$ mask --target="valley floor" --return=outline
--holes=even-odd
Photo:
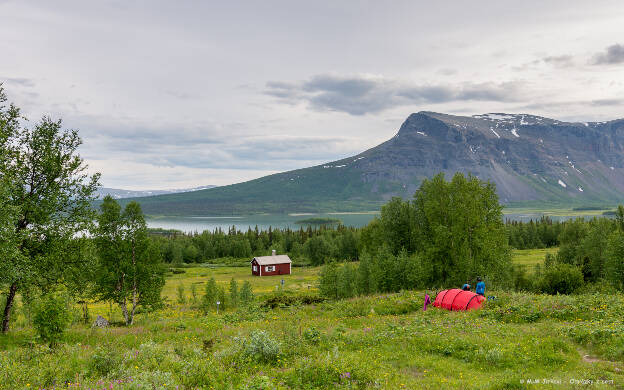
[[[62,345],[52,350],[37,343],[23,315],[19,315],[10,334],[0,337],[0,389],[66,388],[89,389],[324,389],[328,388],[397,389],[459,389],[588,388],[587,381],[593,381],[590,388],[624,388],[624,295],[589,294],[572,296],[550,296],[494,291],[487,294],[498,297],[480,310],[469,312],[452,312],[432,308],[422,312],[423,291],[355,298],[350,300],[264,309],[257,306],[205,314],[190,303],[176,303],[177,287],[185,284],[186,298],[191,302],[190,283],[197,283],[197,290],[201,295],[206,277],[214,276],[220,283],[228,283],[232,276],[240,282],[251,279],[256,293],[266,294],[274,290],[281,278],[256,278],[245,268],[217,268],[194,267],[169,277],[164,293],[168,298],[167,307],[154,313],[140,314],[135,326],[113,326],[103,330],[74,323]],[[313,293],[318,268],[293,268],[294,275],[284,277],[286,294],[295,297]],[[91,307],[91,314],[108,316],[109,306],[99,305]]]

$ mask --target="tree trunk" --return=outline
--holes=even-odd
[[[18,287],[16,281],[10,285],[9,293],[7,296],[6,301],[2,323],[2,333],[6,334],[9,329],[9,324],[11,311],[16,293]]]
[[[132,245],[132,253],[133,275],[132,298],[132,306],[129,325],[132,325],[136,307],[137,305],[137,279],[136,258],[135,247],[135,243],[133,240]]]
[[[125,274],[126,273],[122,274],[121,280],[118,284],[117,288],[119,292],[123,295],[122,296],[119,302],[120,307],[121,307],[124,318],[124,320],[127,326],[129,323],[128,312],[126,302],[126,298],[124,292],[125,278]]]
[[[87,324],[89,323],[89,316],[88,305],[86,301],[84,301],[83,304],[83,315],[84,323]]]
[[[129,315],[126,303],[126,299],[124,297],[123,299],[120,303],[120,304],[124,318],[126,325],[129,325]]]

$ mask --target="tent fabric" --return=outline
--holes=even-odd
[[[485,300],[485,297],[478,295],[473,292],[459,289],[450,289],[441,291],[438,293],[433,304],[434,306],[454,311],[462,311],[479,308]]]

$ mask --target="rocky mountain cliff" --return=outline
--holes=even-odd
[[[376,209],[392,196],[411,197],[423,179],[443,171],[450,178],[455,172],[471,173],[482,179],[495,181],[501,201],[507,204],[548,204],[573,205],[614,204],[624,199],[624,119],[605,122],[570,123],[527,114],[508,114],[494,113],[467,117],[428,112],[420,112],[409,116],[393,138],[356,156],[314,167],[285,172],[238,184],[182,194],[166,195],[139,199],[148,214],[208,215],[273,212],[348,211]]]

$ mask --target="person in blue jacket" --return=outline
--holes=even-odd
[[[471,287],[468,281],[462,286],[462,290],[465,291],[470,291]]]
[[[476,294],[484,296],[485,290],[485,284],[480,277],[478,279],[477,277],[477,282],[478,282],[476,286]]]

